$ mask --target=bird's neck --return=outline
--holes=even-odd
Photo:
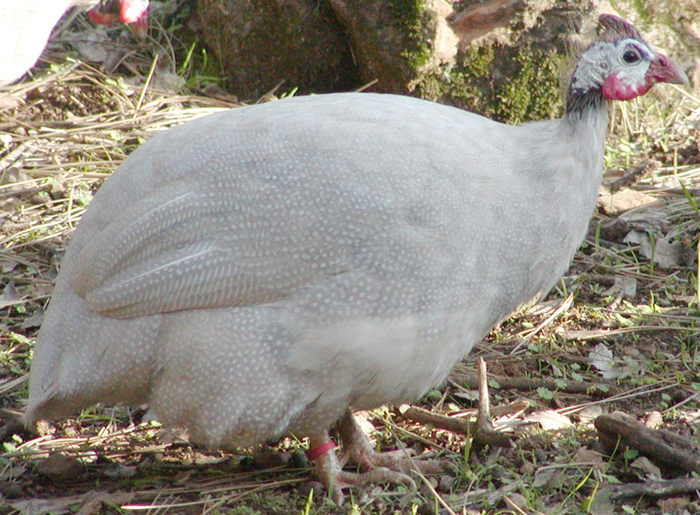
[[[566,106],[566,116],[571,119],[584,118],[590,117],[592,114],[601,112],[608,113],[611,105],[611,101],[604,97],[601,92],[600,88],[580,89],[575,89],[570,86],[567,93]]]
[[[562,122],[570,144],[569,150],[575,154],[579,154],[579,159],[592,160],[586,164],[598,171],[602,171],[602,158],[604,153],[605,141],[608,129],[611,101],[602,96],[599,91],[591,90],[582,94],[570,93],[567,99],[567,110]]]
[[[603,96],[598,88],[582,92],[568,90],[566,113],[564,118],[570,128],[571,134],[574,138],[581,138],[585,135],[588,136],[582,140],[593,148],[589,149],[603,154],[606,136],[608,128],[611,101]]]
[[[595,171],[590,180],[598,181],[602,171],[605,142],[608,126],[611,101],[602,94],[602,87],[608,72],[608,62],[606,55],[610,53],[609,42],[597,41],[590,45],[579,58],[571,78],[566,100],[566,113],[563,121],[569,150],[583,163],[586,170]]]
[[[608,63],[605,55],[611,51],[609,47],[613,45],[606,41],[597,41],[592,44],[582,53],[577,62],[567,91],[566,106],[566,113],[568,118],[588,118],[593,112],[602,110],[607,113],[610,106],[610,101],[602,95],[602,88],[607,72]]]

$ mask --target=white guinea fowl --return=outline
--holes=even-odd
[[[143,31],[148,1],[144,0],[108,0],[111,4],[104,8],[106,1],[94,0],[4,0],[0,9],[0,86],[11,83],[22,77],[37,61],[46,45],[52,30],[63,14],[72,7],[87,9],[94,8],[91,12],[91,18],[100,23],[109,23],[120,20],[132,24],[139,30]],[[110,10],[116,9],[118,14],[114,15],[103,12],[103,8]]]
[[[566,269],[585,234],[601,178],[609,101],[642,95],[656,82],[688,83],[683,71],[648,45],[631,25],[612,15],[602,15],[603,34],[581,56],[573,74],[564,118],[516,126],[504,125],[461,110],[411,98],[372,94],[338,94],[288,99],[208,116],[165,132],[138,148],[100,189],[83,218],[64,257],[57,285],[34,351],[26,421],[64,416],[98,401],[148,404],[161,423],[188,428],[193,440],[212,447],[248,446],[290,434],[309,437],[319,476],[342,503],[342,488],[377,479],[402,480],[406,477],[381,466],[362,475],[342,471],[327,434],[335,422],[352,457],[367,470],[377,465],[403,470],[406,460],[372,452],[352,419],[351,410],[412,401],[445,379],[453,366],[495,325],[523,302],[551,288]]]

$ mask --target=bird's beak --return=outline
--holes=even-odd
[[[129,24],[140,39],[146,39],[148,26],[147,22],[148,0],[103,0],[97,5],[88,11],[88,15],[94,23],[105,25],[120,22]]]
[[[676,63],[669,59],[664,55],[659,53],[650,66],[649,73],[654,82],[662,82],[690,86],[689,80],[686,74]]]

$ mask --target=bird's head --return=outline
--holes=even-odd
[[[633,26],[615,15],[603,14],[599,19],[602,30],[598,40],[589,46],[581,56],[573,76],[571,86],[574,90],[585,92],[597,89],[608,100],[628,100],[644,94],[657,82],[662,82],[689,85],[688,77],[679,66],[664,55],[656,51],[647,43]]]
[[[145,38],[147,31],[147,15],[149,0],[100,0],[98,4],[88,11],[88,15],[93,22],[99,24],[112,24],[120,21],[129,24],[140,38]]]
[[[662,82],[689,85],[688,77],[679,66],[664,55],[654,50],[629,23],[615,16],[608,14],[602,14],[599,21],[603,29],[600,39],[614,46],[607,54],[610,72],[605,79],[602,85],[601,90],[604,96],[612,100],[628,100],[644,94],[657,82]]]

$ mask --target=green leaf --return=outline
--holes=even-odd
[[[547,400],[551,400],[554,396],[553,392],[552,392],[548,389],[543,387],[539,387],[537,390],[537,394],[543,399]]]

